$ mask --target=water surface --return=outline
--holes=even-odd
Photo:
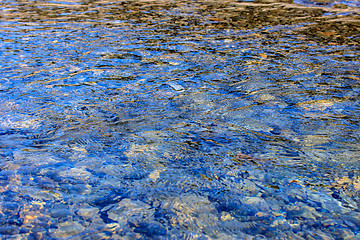
[[[291,239],[332,239],[359,238],[360,223],[359,206],[360,202],[359,149],[360,120],[359,1],[299,1],[295,2],[253,1],[229,1],[225,2],[197,1],[166,2],[158,1],[23,1],[7,0],[0,3],[0,200],[0,236],[4,239]]]

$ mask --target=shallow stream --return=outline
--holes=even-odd
[[[2,0],[0,7],[0,239],[360,239],[360,176],[359,172],[360,134],[360,1],[299,0],[294,2],[266,0],[248,1],[113,1],[106,0],[37,1]]]

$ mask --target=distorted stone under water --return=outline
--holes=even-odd
[[[38,1],[4,0],[0,5],[0,239],[360,239],[360,176],[359,172],[360,134],[360,34],[360,1],[330,0],[292,0],[216,1],[110,1],[106,0]]]

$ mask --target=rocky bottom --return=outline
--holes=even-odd
[[[32,154],[15,155],[16,161],[2,163],[0,175],[1,179],[1,198],[0,233],[3,239],[237,239],[360,239],[360,216],[356,203],[359,180],[354,176],[344,177],[335,179],[326,186],[324,180],[321,187],[310,185],[308,180],[281,166],[241,154],[231,160],[220,163],[221,167],[204,164],[204,168],[182,169],[171,168],[160,165],[152,169],[134,166],[131,162],[100,164],[99,159],[88,159],[81,162],[64,162],[49,154]]]

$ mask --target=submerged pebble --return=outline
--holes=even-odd
[[[59,224],[57,229],[51,232],[51,236],[55,238],[62,238],[62,239],[66,238],[73,237],[82,232],[85,230],[85,227],[80,224],[80,223],[72,221],[68,221]]]
[[[99,209],[94,207],[82,207],[84,208],[79,208],[76,213],[80,216],[84,218],[91,218],[95,216],[99,211]]]
[[[123,199],[118,203],[111,206],[111,209],[107,210],[108,209],[102,209],[102,211],[106,210],[109,218],[120,223],[125,223],[129,220],[134,218],[137,219],[146,219],[150,218],[151,219],[154,211],[155,210],[151,208],[151,206],[141,201],[137,200],[127,199]]]

